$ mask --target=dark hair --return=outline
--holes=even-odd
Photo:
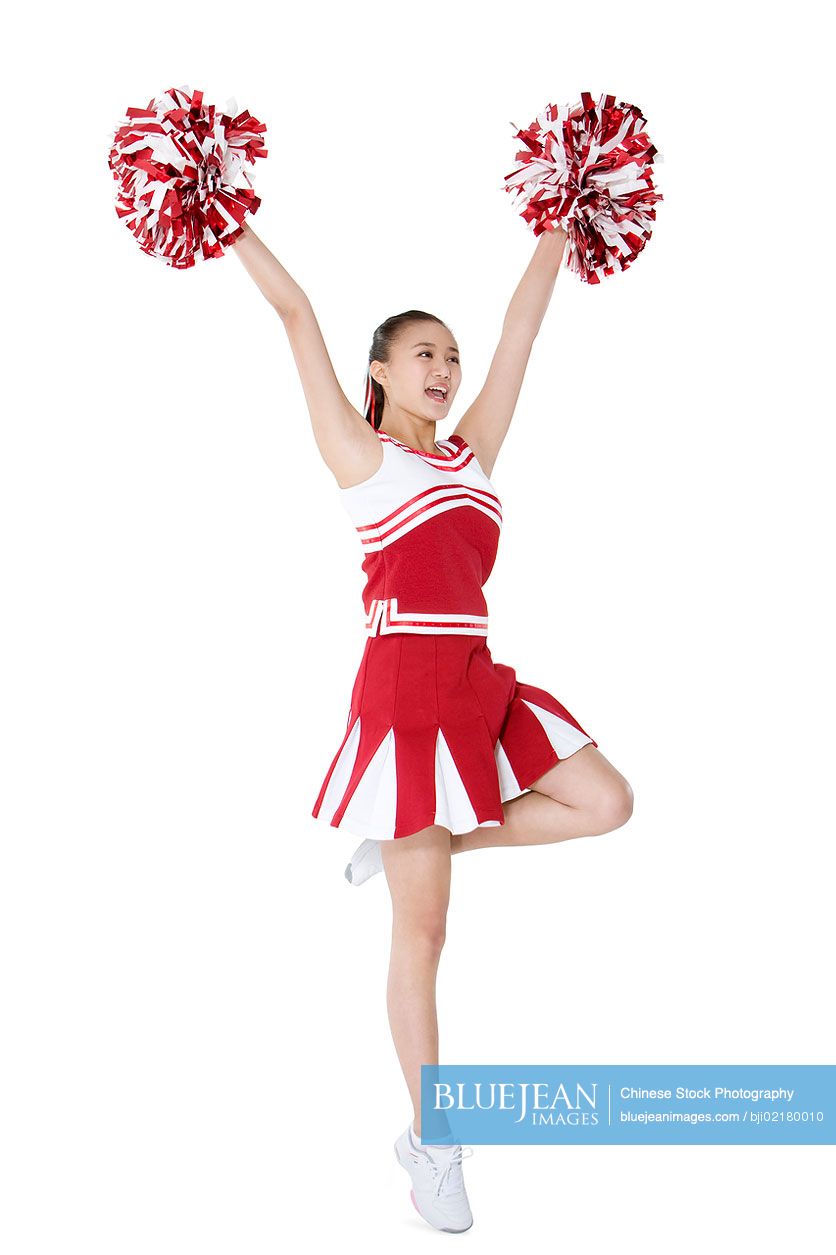
[[[387,362],[394,343],[405,326],[415,321],[432,321],[450,330],[443,320],[431,314],[418,310],[409,310],[386,319],[374,332],[368,359],[365,418],[375,429],[379,428],[382,419],[385,396],[383,388],[370,374],[370,366],[373,361]]]

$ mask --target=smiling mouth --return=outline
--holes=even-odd
[[[439,391],[432,389],[426,389],[425,392],[430,398],[438,403],[443,404],[446,402],[446,394],[444,394]]]

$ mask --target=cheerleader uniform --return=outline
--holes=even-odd
[[[322,784],[311,814],[337,828],[375,840],[402,838],[435,824],[456,834],[504,823],[502,803],[528,791],[531,784],[557,763],[594,740],[563,705],[547,691],[518,681],[513,668],[493,661],[487,644],[488,616],[483,589],[495,562],[502,523],[501,501],[468,444],[457,434],[436,442],[437,454],[415,449],[378,430],[384,457],[378,470],[363,482],[338,491],[360,537],[366,581],[364,595],[366,643],[353,688],[345,733]]]

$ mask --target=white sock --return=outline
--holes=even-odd
[[[410,1126],[411,1135],[416,1145],[423,1146],[427,1146],[432,1149],[440,1150],[450,1150],[453,1148],[447,1145],[427,1143],[423,1141],[419,1135],[415,1133],[414,1120]]]

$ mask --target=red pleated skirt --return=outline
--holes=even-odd
[[[345,734],[321,786],[311,815],[352,834],[375,839],[399,839],[435,824],[446,827],[454,834],[504,823],[502,803],[524,792],[546,771],[587,743],[598,744],[556,698],[542,688],[518,682],[513,667],[493,662],[485,636],[395,633],[368,637],[353,688]]]

